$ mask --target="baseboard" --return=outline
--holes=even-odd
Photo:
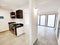
[[[0,31],[0,33],[5,32],[10,30],[3,30],[5,31]]]
[[[32,44],[35,45],[35,44],[38,40],[38,37],[34,43]]]

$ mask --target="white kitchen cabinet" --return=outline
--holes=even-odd
[[[16,29],[17,33],[17,37],[18,36],[24,33],[24,28],[22,27],[20,27]]]

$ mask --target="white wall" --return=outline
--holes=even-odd
[[[29,42],[29,45],[33,45],[34,42],[36,41],[37,38],[37,25],[39,24],[37,23],[37,14],[36,13],[34,13],[34,11],[36,12],[34,9],[30,10],[30,8],[27,9],[24,9],[24,29],[26,34],[28,35],[28,38],[27,38]],[[31,11],[33,11],[31,12]]]
[[[28,44],[31,45],[31,40],[32,42],[31,37],[32,39],[31,34],[31,29],[32,31],[31,24],[31,18],[32,18],[30,14],[29,7],[28,9],[24,9],[24,29],[27,36]]]
[[[38,25],[37,21],[38,17],[37,19],[37,11],[33,9],[35,9],[36,8],[34,4],[35,4],[35,0],[29,0],[29,7],[30,19],[31,28],[30,35],[30,45],[33,45],[37,39],[37,32],[38,28],[37,30],[37,23]]]
[[[3,31],[8,30],[9,29],[8,24],[9,21],[11,21],[10,16],[10,10],[0,9],[0,16],[3,16],[4,18],[5,19],[0,19],[0,32]]]
[[[38,23],[38,20],[37,22],[38,18],[36,17],[38,17],[37,13],[37,9],[34,9],[33,13],[32,22],[32,43],[34,44],[37,39],[38,39],[37,35],[38,31],[37,33],[38,27],[37,29],[38,25],[37,27]]]
[[[21,23],[23,23],[23,19],[11,19],[12,22]]]

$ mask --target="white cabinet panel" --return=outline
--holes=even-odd
[[[17,36],[18,36],[24,33],[23,27],[19,27],[21,28],[17,28]]]

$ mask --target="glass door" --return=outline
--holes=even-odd
[[[48,22],[47,26],[54,27],[54,26],[55,22],[54,24],[55,20],[55,15],[48,15]]]
[[[55,14],[51,15],[42,15],[38,16],[38,25],[43,26],[51,27],[55,27],[55,23],[56,19],[54,18],[56,18]]]
[[[41,15],[40,18],[40,25],[45,25],[45,15]]]

